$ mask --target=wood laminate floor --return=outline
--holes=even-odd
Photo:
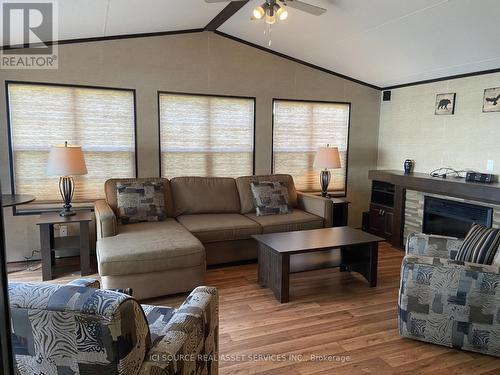
[[[456,374],[500,374],[500,359],[493,357],[448,348],[402,338],[398,335],[396,315],[400,265],[404,253],[382,242],[379,254],[379,276],[377,288],[370,288],[361,276],[354,273],[340,273],[338,269],[328,269],[291,275],[290,303],[278,304],[270,290],[260,287],[257,283],[257,265],[251,264],[212,269],[207,271],[206,284],[217,287],[220,292],[220,374],[283,374],[290,375],[365,374],[418,374],[425,373]],[[80,273],[68,271],[74,266],[78,267],[78,259],[66,259],[62,271],[63,275],[52,282],[63,283],[78,277]],[[16,272],[9,274],[10,281],[41,281],[41,270]],[[146,303],[170,306],[178,306],[184,299],[186,294],[145,301]],[[20,264],[10,265],[10,270],[19,269]]]

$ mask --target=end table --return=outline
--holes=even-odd
[[[348,207],[351,202],[343,198],[330,197],[331,201],[332,201],[334,206],[333,213],[333,227],[339,227],[348,225]]]
[[[66,224],[79,223],[80,227],[80,253],[81,275],[83,276],[91,274],[90,257],[89,223],[92,221],[91,211],[86,210],[84,211],[77,211],[76,215],[65,217],[61,217],[58,212],[50,212],[42,213],[39,220],[36,223],[40,228],[41,255],[42,261],[42,281],[53,280],[52,266],[55,265],[54,242],[54,224]]]

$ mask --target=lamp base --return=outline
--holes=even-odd
[[[64,202],[63,210],[60,211],[59,214],[62,217],[66,217],[76,215],[76,212],[72,210],[71,202],[74,192],[74,183],[72,177],[61,177],[59,180],[59,190]]]
[[[329,170],[325,169],[326,170],[322,170],[320,176],[320,183],[322,191],[321,192],[321,196],[323,197],[327,197],[328,195],[328,187],[330,182],[331,176],[331,174]]]
[[[63,217],[67,217],[76,215],[76,211],[71,210],[71,209],[68,210],[65,208],[59,212],[59,216]]]

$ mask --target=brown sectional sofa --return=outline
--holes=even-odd
[[[255,234],[313,229],[332,226],[333,206],[331,200],[312,195],[296,192],[291,175],[267,175],[234,178],[204,177],[178,177],[171,180],[160,178],[134,179],[110,179],[105,184],[106,200],[95,202],[97,228],[97,251],[99,271],[105,288],[133,288],[135,296],[140,299],[188,291],[203,283],[206,265],[222,264],[237,261],[256,259],[257,253],[256,242],[250,237]],[[166,208],[168,216],[167,221],[119,225],[117,221],[116,183],[132,181],[160,181],[164,183]],[[294,208],[291,214],[256,217],[250,186],[251,181],[271,181],[283,181],[288,188],[290,203]],[[337,262],[336,254],[332,252],[326,259],[298,258],[292,261],[292,267],[311,268],[312,263]]]

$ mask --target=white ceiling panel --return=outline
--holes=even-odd
[[[202,0],[110,0],[108,19],[106,27],[106,35],[114,35],[153,32],[170,31],[201,28],[205,27],[228,3],[213,3],[209,4]]]
[[[64,0],[58,2],[57,10],[58,14],[58,40],[77,39],[82,38],[99,37],[103,36],[107,8],[108,4],[108,0],[88,0],[84,1],[78,0]]]
[[[57,40],[62,40],[99,37],[114,35],[172,31],[203,28],[230,2],[222,3],[207,3],[202,0],[57,0],[56,4],[58,24],[58,33]],[[22,28],[18,27],[13,30],[20,33],[14,40],[21,38]],[[0,0],[0,4],[14,1],[16,0]],[[22,3],[27,1],[17,0]]]
[[[288,20],[273,24],[271,49],[351,77],[382,87],[500,67],[500,33],[496,31],[500,17],[500,1],[495,0],[304,0],[312,4],[326,8],[327,12],[320,16],[313,16],[290,8]],[[268,38],[264,33],[265,25],[263,21],[250,21],[251,10],[261,1],[252,0],[221,27],[220,31],[268,48]]]

